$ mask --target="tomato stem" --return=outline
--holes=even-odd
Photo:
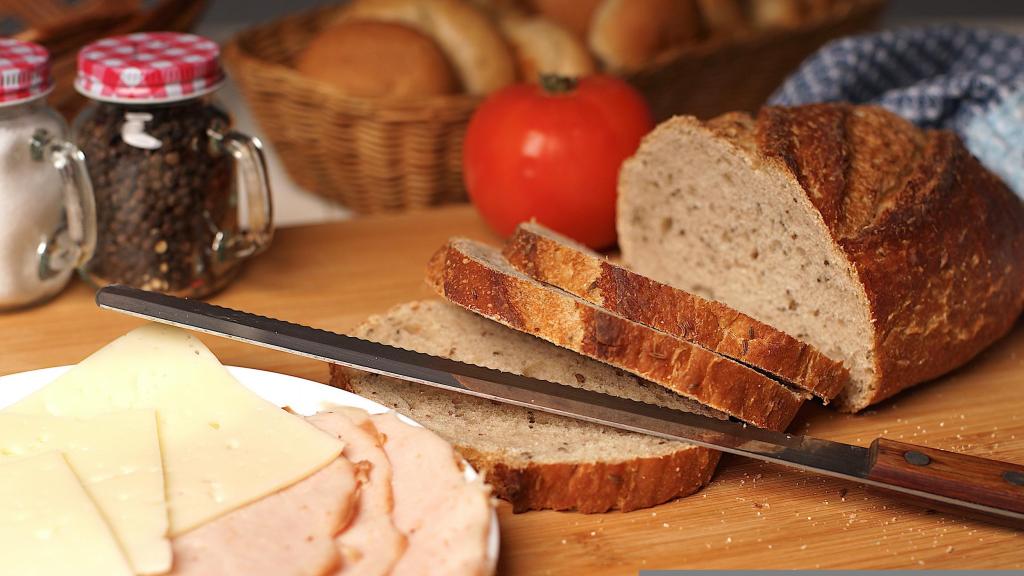
[[[577,87],[578,79],[574,77],[564,76],[556,74],[540,74],[540,85],[545,92],[549,94],[564,94],[572,91]]]

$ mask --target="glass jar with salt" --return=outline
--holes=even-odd
[[[36,44],[0,37],[0,203],[0,310],[9,310],[41,302],[55,295],[65,286],[76,267],[91,258],[96,236],[96,224],[94,199],[82,152],[67,140],[68,128],[62,117],[46,104],[46,96],[53,88],[48,51]]]

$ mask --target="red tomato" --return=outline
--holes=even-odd
[[[470,122],[464,144],[464,177],[469,196],[485,220],[501,235],[508,236],[518,223],[534,218],[540,223],[594,248],[607,248],[616,242],[615,219],[617,178],[621,162],[636,150],[640,140],[653,126],[649,109],[640,94],[623,81],[607,76],[592,76],[581,79],[574,87],[572,80],[561,78],[562,87],[551,87],[551,78],[541,85],[525,84],[508,87],[490,96],[478,109]]]

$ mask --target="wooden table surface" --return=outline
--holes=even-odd
[[[886,498],[867,494],[862,486],[726,456],[709,487],[693,496],[645,511],[591,515],[545,511],[513,515],[506,504],[499,508],[502,530],[500,574],[634,574],[641,569],[704,568],[1024,568],[1024,540],[1020,532],[923,511]],[[238,281],[212,300],[216,303],[338,331],[349,329],[366,316],[407,300],[431,297],[421,278],[428,255],[451,234],[495,240],[467,206],[408,215],[365,218],[349,222],[280,230],[271,250],[252,261]],[[843,415],[816,405],[804,407],[791,431],[865,445],[878,436],[1024,463],[1024,329],[1020,326],[1009,336],[957,373],[909,392],[857,416]],[[0,316],[0,374],[73,363],[137,325],[140,321],[94,307],[92,290],[77,280],[55,300],[36,308]],[[224,363],[275,371],[324,382],[328,374],[326,364],[212,337],[203,338]]]

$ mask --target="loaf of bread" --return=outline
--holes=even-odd
[[[794,390],[744,365],[676,337],[629,320],[561,290],[547,286],[519,272],[506,261],[497,249],[466,239],[454,238],[435,253],[428,267],[428,282],[438,294],[452,302],[500,323],[629,372],[694,401],[760,427],[781,431],[787,427],[808,395]]]
[[[540,281],[557,287],[632,321],[646,325],[763,371],[811,392],[827,403],[844,388],[849,379],[849,373],[839,362],[829,359],[811,346],[724,305],[658,282],[613,263],[588,248],[533,222],[520,224],[506,244],[503,252],[509,262],[520,271]]]
[[[655,129],[620,170],[618,215],[619,241],[624,261],[631,269],[660,281],[717,300],[808,343],[849,367],[852,380],[837,400],[842,409],[856,411],[964,364],[1012,327],[1024,303],[1024,206],[1005,184],[984,168],[952,133],[921,130],[884,109],[835,103],[789,108],[764,108],[755,119],[745,114],[729,114],[705,123],[689,117],[672,118]]]
[[[296,68],[308,76],[328,84],[347,95],[359,97],[386,97],[397,98],[426,97],[454,93],[460,90],[459,81],[445,55],[431,38],[407,26],[384,22],[353,20],[329,26],[320,32],[296,60]]]
[[[665,440],[407,382],[332,366],[332,383],[408,415],[450,442],[484,477],[497,496],[511,502],[515,511],[550,508],[590,513],[644,508],[693,493],[709,481],[719,458],[719,453],[684,443]],[[717,417],[724,416],[611,367],[502,326],[450,304],[435,300],[400,305],[383,315],[370,318],[353,332],[355,336],[412,350],[560,383]]]

